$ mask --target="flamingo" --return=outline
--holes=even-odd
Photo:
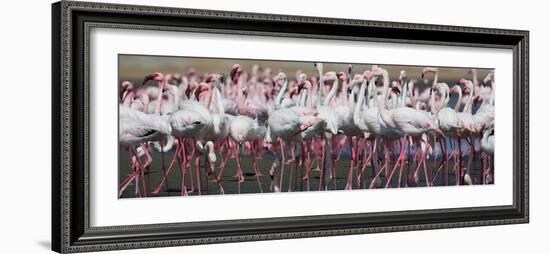
[[[319,117],[324,121],[322,142],[323,154],[322,163],[323,165],[321,173],[320,189],[324,189],[327,190],[326,179],[326,166],[325,160],[327,156],[326,153],[328,153],[331,167],[329,170],[333,179],[335,180],[334,158],[332,158],[334,154],[333,147],[333,138],[338,132],[340,124],[340,120],[337,113],[331,105],[330,107],[330,103],[338,89],[338,79],[335,72],[328,72],[323,76],[323,63],[315,63],[314,66],[317,70],[319,74],[319,84],[328,84],[332,83],[330,90],[324,100],[322,102],[323,90],[319,86],[318,92],[316,109],[319,113]]]
[[[299,137],[299,133],[312,125],[314,123],[309,123],[303,126],[302,123],[304,119],[301,117],[317,113],[313,110],[308,110],[301,107],[289,106],[282,106],[283,96],[288,86],[288,80],[285,73],[279,73],[274,80],[284,82],[275,102],[275,109],[270,115],[267,122],[268,127],[266,131],[266,141],[270,143],[274,142],[278,137],[281,151],[280,171],[280,177],[278,186],[273,180],[271,187],[271,190],[277,192],[281,190],[285,162],[284,141],[287,141],[290,146],[292,141]],[[274,163],[270,172],[270,176],[274,180],[274,175],[277,175],[275,171],[278,167],[277,163]]]
[[[187,164],[187,155],[186,155],[184,138],[194,138],[196,142],[195,146],[202,150],[204,149],[203,141],[209,129],[212,128],[213,122],[211,113],[206,106],[195,100],[185,100],[180,105],[180,109],[169,116],[169,121],[172,129],[171,134],[179,140],[176,153],[166,174],[167,176],[177,158],[181,166],[182,179],[181,184],[182,188],[181,195],[188,195],[188,194],[185,184],[185,175]],[[199,87],[196,97],[202,92],[201,88],[209,91],[210,87],[207,83],[202,83]],[[163,177],[163,179],[157,188],[153,193],[158,194],[165,183],[168,177]],[[201,193],[200,184],[199,168],[196,166],[196,170],[199,188],[199,193]],[[209,107],[211,96],[207,96],[207,100],[205,104]],[[194,191],[194,184],[191,178],[191,191]],[[214,163],[215,161],[213,157],[209,155],[210,162]],[[190,174],[192,178],[192,170]]]
[[[302,166],[305,159],[306,175],[301,179],[307,181],[307,189],[309,192],[310,186],[310,145],[314,142],[313,139],[318,136],[322,134],[324,130],[324,119],[319,118],[317,114],[306,114],[301,117],[302,127],[302,131],[300,134],[300,139],[302,142],[302,161],[301,159]],[[308,112],[315,112],[312,102],[313,97],[311,92],[312,86],[311,82],[308,80],[306,75],[302,73],[298,78],[299,84],[299,93],[301,94],[300,103],[299,105],[303,111]]]
[[[439,107],[433,107],[432,112],[435,116],[439,127],[444,134],[450,138],[456,138],[460,127],[458,113],[461,105],[460,104],[462,96],[462,91],[460,86],[456,85],[449,89],[447,83],[439,83],[437,86],[438,91],[443,97],[442,99],[444,103]],[[440,146],[442,157],[442,163],[438,168],[432,179],[432,183],[433,182],[441,168],[445,168],[444,178],[445,184],[447,181],[447,148],[446,141],[444,138],[440,140]],[[447,107],[451,94],[455,94],[454,93],[458,94],[458,98],[454,108]],[[432,95],[435,96],[435,93]]]
[[[419,137],[426,133],[438,133],[443,136],[444,136],[440,129],[437,127],[431,118],[426,112],[408,107],[399,107],[392,110],[386,110],[386,103],[381,101],[379,115],[382,121],[380,121],[382,127],[387,130],[390,136],[398,137],[402,137],[403,135],[416,138],[416,142],[420,145],[420,141]],[[373,75],[381,75],[383,79],[383,97],[386,101],[388,99],[387,93],[389,84],[389,76],[387,70],[379,67],[373,67]],[[397,168],[400,163],[401,167],[400,171],[402,171],[404,163],[404,148],[405,138],[401,138],[401,142],[400,153],[397,161],[389,176],[387,178],[386,187],[388,187],[392,177]],[[429,180],[426,165],[426,158],[423,149],[416,171],[417,172],[422,163],[426,180],[426,184],[430,187],[431,183]],[[415,179],[417,174],[415,173]]]
[[[463,111],[458,113],[457,115],[459,119],[459,136],[457,137],[458,143],[459,157],[459,161],[457,175],[457,184],[460,184],[464,183],[468,184],[472,184],[471,178],[468,172],[463,172],[462,167],[462,143],[461,141],[464,137],[469,143],[468,138],[476,133],[474,119],[472,113],[472,109],[473,97],[474,97],[471,93],[473,90],[473,82],[462,78],[459,82],[460,84],[464,84],[463,94],[467,94],[467,100],[466,104],[463,109]],[[472,155],[474,152],[473,145],[472,147]],[[467,169],[469,170],[469,166]]]
[[[136,108],[134,102],[130,102],[135,95],[133,90],[133,83],[126,81],[121,84],[124,91],[123,96],[124,101],[122,105],[126,108]],[[136,149],[133,155],[132,159],[133,163],[138,162],[141,155],[145,155],[147,159],[146,163],[143,165],[141,170],[135,170],[143,172],[143,168],[147,168],[152,159],[150,151],[146,145],[145,141],[141,146]],[[146,76],[144,79],[143,84],[144,85],[151,80],[157,81],[159,90],[163,90],[166,84],[166,80],[164,75],[160,72],[156,72]],[[153,111],[156,115],[160,115],[160,109],[162,101],[160,97],[158,97],[155,102],[159,105],[155,107]],[[158,141],[164,139],[165,135],[160,135],[158,134],[154,136],[155,139],[148,141]],[[143,110],[146,114],[148,108],[144,107]],[[144,189],[144,195],[147,195],[147,191],[148,190]],[[136,177],[136,184],[137,186],[138,177]],[[121,189],[121,193],[125,188],[125,187]],[[164,173],[164,165],[162,169]],[[128,112],[124,112],[128,114]],[[137,193],[137,187],[136,190]]]
[[[363,130],[356,125],[353,118],[355,107],[355,103],[354,96],[357,92],[358,84],[365,82],[363,75],[359,75],[355,76],[353,80],[351,80],[352,72],[352,66],[350,65],[348,69],[349,83],[351,90],[351,95],[348,102],[347,90],[343,100],[349,104],[348,105],[344,105],[335,109],[338,114],[340,119],[340,130],[344,135],[348,137],[351,152],[352,156],[350,166],[348,173],[348,179],[346,184],[345,189],[348,190],[352,188],[352,176],[354,167],[357,162],[358,144],[357,139],[364,135]],[[344,76],[341,72],[339,76]],[[355,141],[355,147],[354,144],[354,139]]]
[[[362,74],[354,75],[350,64],[347,71],[323,71],[323,63],[315,63],[316,73],[310,80],[304,72],[297,69],[295,79],[288,79],[285,73],[272,74],[271,69],[254,65],[249,73],[238,64],[233,65],[228,76],[215,73],[200,73],[191,67],[185,75],[154,73],[146,76],[142,87],[129,81],[121,82],[119,91],[122,127],[129,129],[121,138],[121,149],[129,150],[131,171],[119,185],[119,196],[133,183],[137,183],[135,196],[148,196],[145,174],[151,170],[153,150],[151,144],[164,155],[174,144],[176,152],[165,169],[162,159],[163,178],[152,193],[158,195],[163,187],[168,188],[169,174],[174,164],[182,171],[181,196],[197,190],[198,195],[204,194],[204,181],[211,182],[209,178],[213,173],[223,195],[222,176],[227,162],[235,158],[239,188],[244,179],[242,159],[245,154],[251,156],[251,166],[254,171],[260,192],[268,191],[262,184],[260,166],[257,160],[270,151],[277,155],[269,171],[271,178],[270,190],[276,192],[283,190],[283,181],[288,181],[288,191],[302,190],[307,180],[307,190],[310,190],[310,171],[312,162],[320,172],[319,190],[329,190],[332,179],[336,190],[336,171],[343,151],[350,147],[351,158],[344,190],[353,189],[354,177],[357,188],[374,188],[395,186],[400,187],[403,173],[407,179],[404,186],[420,186],[420,179],[428,186],[434,185],[442,168],[443,184],[448,184],[448,161],[454,159],[454,170],[458,185],[473,184],[469,170],[479,152],[481,158],[481,180],[474,179],[476,184],[492,183],[492,162],[494,151],[494,106],[495,92],[494,71],[478,82],[476,70],[471,70],[472,80],[462,79],[453,87],[438,81],[440,68],[430,67],[422,68],[422,78],[433,73],[433,78],[423,81],[430,86],[419,94],[416,81],[407,79],[406,71],[400,71],[398,80],[391,81],[387,70],[376,65]],[[158,124],[154,126],[140,123],[130,115],[138,115]],[[365,169],[370,165],[373,177],[365,181]],[[132,133],[132,128],[141,125],[145,128],[141,132]],[[205,167],[201,168],[203,152],[207,154]],[[296,162],[285,174],[285,166],[291,162]],[[449,106],[450,102],[458,95],[457,103]],[[447,142],[452,148],[449,154]],[[462,146],[465,140],[467,150]]]
[[[119,188],[119,196],[122,196],[123,192],[134,179],[136,180],[136,193],[138,193],[138,179],[141,176],[145,197],[147,192],[144,177],[144,168],[151,163],[152,158],[147,152],[145,153],[147,157],[146,162],[141,163],[139,155],[135,147],[141,144],[144,151],[148,150],[143,147],[143,143],[150,141],[158,141],[171,132],[171,128],[166,118],[156,115],[147,114],[133,109],[121,106],[119,109],[119,145],[127,148],[134,158],[135,164],[135,168],[133,173],[126,180],[122,182]]]

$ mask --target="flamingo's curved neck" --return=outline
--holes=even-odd
[[[318,92],[316,104],[318,108],[319,107],[321,106],[321,100],[323,96],[324,77],[322,71],[323,73],[323,70],[322,65],[318,65],[317,68],[319,77],[318,88]]]
[[[470,96],[469,96],[464,108],[463,107],[463,112],[470,113],[471,113],[472,109],[473,99],[474,95],[473,94],[473,87],[470,92]]]
[[[172,97],[173,107],[174,111],[175,111],[179,108],[180,98],[178,95],[179,93],[179,88],[176,86],[171,86],[169,90]]]
[[[163,80],[159,82],[159,93],[156,99],[156,103],[155,114],[160,115],[161,110],[161,106],[163,94],[163,92],[166,81],[164,78]]]
[[[355,100],[355,95],[357,94],[357,90],[358,90],[357,86],[354,86],[349,95],[349,108],[352,113],[355,108],[356,101]],[[346,96],[348,95],[346,92]]]
[[[459,112],[460,110],[461,103],[462,99],[462,91],[459,86],[457,90],[456,88],[458,94],[458,98],[454,108],[455,112]]]
[[[368,108],[373,107],[373,108],[377,107],[375,97],[376,99],[378,95],[377,94],[376,82],[377,78],[375,77],[370,80],[368,85],[367,94],[365,98],[365,104],[367,107]],[[373,98],[372,100],[370,99]]]
[[[307,92],[305,89],[300,92],[300,101],[299,105],[302,106],[306,106]]]
[[[438,70],[439,69],[435,70],[434,75],[434,79],[432,84],[432,88],[435,88],[437,86],[438,80]]]
[[[130,107],[133,99],[134,99],[134,92],[132,91],[128,91],[130,92],[125,92],[123,99],[123,103],[122,101],[123,106],[128,107]]]
[[[402,89],[400,105],[398,106],[402,107],[405,107],[406,105],[406,101],[408,89],[408,83],[404,82],[401,79],[402,87],[404,89]]]
[[[367,84],[367,80],[365,79],[362,83],[360,88],[358,96],[357,101],[355,104],[355,108],[353,112],[353,119],[355,124],[358,125],[358,124],[360,120],[360,115],[361,105],[365,97],[365,93]]]
[[[388,99],[388,93],[387,95],[389,88],[389,76],[387,70],[383,69],[382,68],[383,83],[382,100],[379,100],[380,115],[383,121],[393,128],[395,128],[395,126],[387,109],[386,106]]]
[[[205,105],[206,109],[209,109],[211,104],[212,98],[212,90],[210,86],[208,86],[208,88],[206,92]]]
[[[342,98],[341,102],[343,106],[349,106],[349,96],[348,89],[349,85],[348,81],[343,81],[345,82],[342,82],[341,96]]]
[[[479,87],[480,84],[478,80],[477,73],[476,69],[472,69],[472,79],[473,83],[476,88]]]
[[[432,106],[431,111],[434,115],[438,113],[440,110],[448,105],[450,95],[449,92],[448,87],[442,83],[437,87],[437,91],[441,94],[441,97],[437,106],[435,103],[435,92],[432,91],[431,100]]]
[[[287,89],[288,85],[288,79],[286,78],[283,79],[283,84],[276,98],[275,104],[277,108],[278,107],[280,106],[283,99],[283,97]]]
[[[244,78],[242,74],[239,74],[239,76],[237,80],[237,97],[238,101],[243,102],[244,100],[243,86],[244,80],[243,80]]]
[[[311,89],[312,91],[311,84],[310,86],[306,88],[307,93],[306,97],[307,97],[306,103],[306,107],[309,109],[311,109],[313,105],[312,104],[312,93]]]
[[[219,113],[221,114],[225,114],[225,109],[224,107],[222,98],[221,93],[218,88],[214,88],[213,92],[215,97],[215,98]]]
[[[431,109],[431,113],[435,115],[436,114],[438,110],[436,106],[435,99],[436,94],[435,93],[433,86],[431,89],[430,101]]]
[[[143,106],[143,111],[144,113],[148,113],[149,102],[149,98],[147,94],[143,94],[138,98],[142,101],[144,108]]]
[[[324,101],[324,105],[329,105],[332,99],[335,95],[338,89],[338,83],[339,85],[338,79],[335,79],[332,85],[331,89],[328,94]]]
[[[415,83],[413,81],[409,81],[408,84],[408,89],[410,92],[409,97],[410,95],[411,101],[411,105],[414,107],[416,104],[416,99],[414,94],[415,88]]]

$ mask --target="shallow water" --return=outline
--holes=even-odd
[[[221,184],[226,194],[262,193],[258,184],[258,179],[263,192],[270,192],[271,180],[269,173],[273,161],[278,159],[268,151],[261,159],[257,160],[258,168],[263,176],[256,178],[252,166],[252,156],[241,152],[241,162],[245,176],[245,182],[238,183],[236,176],[237,166],[235,158],[230,158],[225,171],[221,179]],[[175,164],[168,178],[168,185],[156,196],[150,193],[161,183],[163,174],[161,168],[161,152],[154,151],[152,164],[146,173],[145,180],[148,191],[148,197],[165,196],[181,196],[181,173],[179,165]],[[308,191],[308,181],[300,180],[305,174],[305,168],[295,163],[285,165],[282,184],[282,192],[287,192],[290,188],[294,191]],[[328,190],[343,190],[347,182],[350,159],[349,146],[345,147],[340,160],[336,161],[336,177],[328,182]],[[214,179],[214,175],[207,176],[206,172],[210,169],[203,154],[201,158],[201,165],[199,173],[201,181],[201,195],[216,195],[221,193]],[[120,149],[119,156],[119,183],[125,180],[132,171],[129,165],[130,161],[129,153]],[[357,172],[353,173],[353,189],[368,187],[373,176],[372,166],[368,165],[365,169],[366,175],[361,186],[357,186],[355,179]],[[470,173],[475,185],[480,183],[481,162],[479,156],[471,166]],[[320,171],[313,169],[310,174],[309,191],[319,191]],[[439,155],[427,160],[428,175],[432,177],[441,162]],[[401,187],[405,187],[409,170],[414,170],[418,164],[414,162],[407,162],[404,167]],[[131,182],[121,198],[132,198],[141,196],[135,194],[135,182]],[[454,161],[450,160],[448,164],[448,185],[456,185],[455,175],[452,171]],[[433,183],[434,186],[444,186],[443,172],[439,172]],[[196,171],[193,165],[194,191],[188,195],[199,195]],[[166,168],[169,164],[174,155],[174,149],[164,154]],[[426,187],[425,175],[421,166],[419,171],[420,187]],[[396,188],[398,183],[399,168],[392,177],[391,188]],[[190,172],[189,168],[186,173],[186,181],[187,191],[191,191]],[[216,173],[218,173],[222,158],[217,153]],[[385,173],[382,173],[380,178],[383,186],[387,179]],[[312,169],[317,168],[317,163],[312,155]],[[391,171],[395,161],[391,160],[388,165]],[[415,183],[409,182],[409,187],[417,187]],[[466,167],[468,158],[464,158],[464,167]],[[301,157],[298,152],[295,157]],[[436,149],[436,155],[440,151]],[[383,159],[378,163],[384,163]],[[113,195],[117,194],[114,190]],[[140,182],[140,191],[142,187]]]

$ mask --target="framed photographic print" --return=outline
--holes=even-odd
[[[52,249],[58,252],[78,252],[324,236],[521,223],[529,222],[528,150],[528,31],[233,12],[81,2],[61,1],[52,5],[52,110]]]

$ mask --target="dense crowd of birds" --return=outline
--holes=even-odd
[[[344,150],[351,154],[345,189],[379,188],[386,187],[432,186],[436,180],[448,186],[450,172],[454,173],[456,185],[492,183],[493,179],[495,79],[492,71],[479,83],[475,69],[470,71],[472,80],[462,78],[453,86],[438,81],[439,69],[432,67],[421,68],[422,78],[431,76],[434,82],[428,82],[425,91],[419,91],[416,80],[409,80],[405,71],[401,71],[397,80],[391,82],[387,69],[374,65],[371,70],[355,75],[352,64],[343,72],[323,72],[323,63],[314,63],[318,75],[311,77],[298,71],[293,79],[282,72],[275,75],[268,69],[255,65],[250,72],[245,72],[239,64],[232,65],[228,75],[200,73],[191,68],[186,75],[155,73],[146,75],[141,86],[125,80],[120,86],[119,127],[119,146],[129,152],[132,172],[118,185],[120,197],[132,182],[135,186],[135,196],[157,195],[166,187],[174,168],[181,170],[181,195],[187,195],[191,192],[201,193],[201,173],[219,186],[219,193],[224,193],[222,175],[230,159],[236,159],[236,184],[245,180],[240,158],[244,154],[251,156],[253,170],[259,186],[259,192],[263,192],[257,160],[267,153],[276,155],[269,171],[272,192],[282,191],[286,165],[292,163],[303,166],[299,178],[307,189],[326,190],[335,177],[337,168],[335,162],[341,159]],[[162,179],[151,193],[147,188],[145,173],[150,170],[155,150],[162,155]],[[473,179],[470,169],[477,159],[481,161],[481,177]],[[298,190],[290,183],[299,176],[290,166],[288,191]],[[311,174],[319,174],[319,186],[310,187]],[[174,149],[173,157],[165,164],[165,153]],[[455,106],[448,105],[452,96],[456,96]],[[201,156],[207,157],[201,169]],[[372,173],[367,176],[369,166]],[[454,164],[449,171],[450,161]]]

